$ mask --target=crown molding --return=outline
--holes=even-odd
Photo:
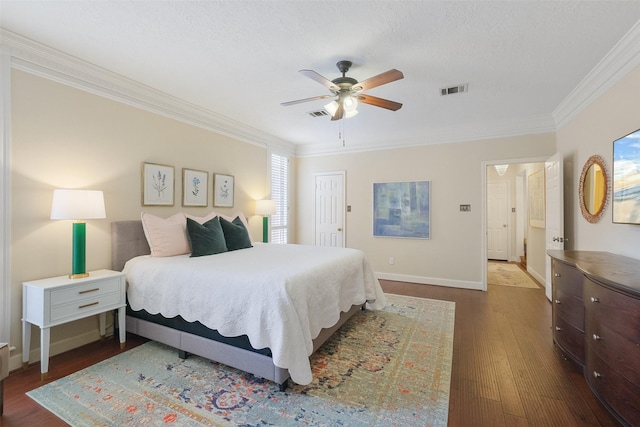
[[[556,108],[553,112],[557,128],[561,128],[634,69],[640,65],[640,21],[638,21],[625,35],[589,73],[576,87]]]
[[[11,67],[23,71],[116,101],[211,131],[254,145],[277,148],[279,151],[293,155],[295,151],[295,145],[254,128],[147,86],[97,66],[4,29],[0,28],[0,39],[11,60]]]
[[[0,40],[10,59],[11,67],[173,119],[255,145],[266,146],[288,155],[301,157],[350,153],[366,151],[402,148],[434,144],[462,142],[553,132],[567,123],[632,70],[640,64],[640,20],[632,28],[556,108],[550,117],[540,117],[506,123],[487,123],[437,130],[427,135],[393,143],[355,144],[344,147],[333,144],[296,145],[254,128],[147,86],[4,29],[0,28]]]

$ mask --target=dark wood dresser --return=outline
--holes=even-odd
[[[561,351],[583,367],[586,379],[592,390],[602,403],[625,425],[640,426],[640,260],[625,257],[605,252],[575,251],[557,251],[551,250],[547,253],[552,259],[553,331],[554,341]]]

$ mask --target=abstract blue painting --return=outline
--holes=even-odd
[[[373,183],[374,194],[373,231],[373,236],[384,237],[430,239],[430,181],[410,181],[403,182]]]

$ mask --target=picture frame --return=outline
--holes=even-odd
[[[613,170],[612,193],[612,222],[615,224],[640,224],[640,129],[637,130],[618,139],[613,142]]]
[[[142,177],[142,206],[174,206],[174,188],[175,184],[174,167],[167,165],[143,162],[141,167]]]
[[[405,182],[386,182],[373,184],[373,237],[411,238],[416,239],[431,239],[430,214],[430,207],[431,181],[409,181]]]
[[[529,227],[540,228],[545,228],[545,218],[546,214],[545,203],[545,170],[542,169],[529,175],[528,180],[528,189],[527,187],[528,197],[529,223]]]
[[[208,207],[208,188],[209,172],[184,168],[182,170],[182,177],[183,187],[182,192],[183,194],[182,207]]]
[[[213,207],[233,207],[234,203],[234,176],[223,174],[214,174],[213,181]]]

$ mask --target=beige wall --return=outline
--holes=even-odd
[[[298,188],[296,197],[298,210],[297,234],[299,243],[314,244],[314,211],[314,173],[346,170],[346,202],[353,210],[346,214],[346,246],[364,250],[379,277],[391,277],[422,282],[455,286],[475,287],[482,282],[482,229],[481,200],[482,186],[481,179],[483,162],[494,160],[536,158],[551,156],[555,151],[555,134],[541,134],[509,138],[493,139],[462,143],[431,145],[419,147],[303,158],[297,159]],[[407,181],[430,180],[432,185],[431,204],[431,240],[425,240],[372,237],[372,183],[378,182]],[[471,212],[459,212],[459,204],[471,204]],[[388,259],[394,256],[395,264],[390,266]]]
[[[14,358],[20,357],[21,347],[21,282],[28,280],[68,274],[71,266],[71,223],[67,221],[53,221],[49,219],[53,188],[75,188],[104,190],[107,219],[87,221],[87,269],[110,268],[110,221],[138,218],[143,210],[165,218],[182,210],[202,217],[213,209],[210,182],[209,208],[182,208],[182,167],[209,171],[211,181],[213,172],[233,175],[235,179],[235,208],[214,208],[222,213],[231,214],[242,209],[249,219],[252,237],[260,239],[262,219],[253,215],[255,199],[265,198],[267,170],[267,148],[245,143],[19,71],[12,72],[11,214],[11,248],[12,288],[11,341],[17,348]],[[175,205],[171,207],[141,207],[141,162],[159,163],[175,166]],[[91,318],[52,329],[52,354],[98,338],[97,319]],[[39,335],[34,327],[31,361],[38,360]]]
[[[613,160],[612,162],[613,141],[640,128],[640,110],[637,103],[640,98],[640,67],[637,67],[624,78],[557,132],[558,150],[563,154],[564,160],[565,220],[565,235],[570,239],[565,248],[581,250],[602,250],[640,259],[640,225],[613,224],[610,203],[599,222],[595,224],[588,223],[581,215],[578,197],[578,181],[584,164],[591,155],[601,155],[605,160],[608,171],[612,176]]]

